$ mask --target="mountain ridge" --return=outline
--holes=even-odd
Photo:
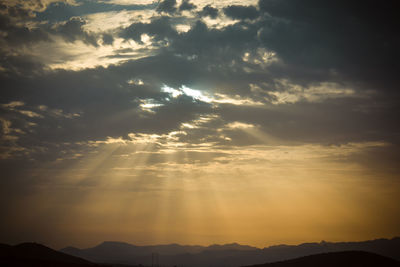
[[[221,245],[216,244],[208,246],[185,245],[173,244],[146,246],[138,246],[123,242],[109,241],[104,242],[94,247],[85,249],[81,249],[70,247],[62,249],[63,252],[95,262],[106,263],[135,264],[152,265],[152,253],[158,254],[158,259],[163,266],[187,266],[200,267],[204,266],[215,267],[220,267],[252,265],[268,262],[273,262],[291,259],[304,256],[321,253],[344,251],[365,251],[400,260],[400,237],[395,237],[391,239],[382,238],[373,240],[354,242],[330,242],[322,241],[318,243],[305,243],[297,245],[276,245],[263,248],[258,248],[250,246],[233,243]]]

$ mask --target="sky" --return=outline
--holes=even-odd
[[[139,245],[176,243],[205,245],[236,242],[261,247],[277,244],[293,244],[316,241],[355,241],[400,235],[400,95],[399,90],[400,48],[395,1],[243,0],[165,0],[161,1],[143,0],[0,0],[0,242],[12,244],[34,241],[56,248],[68,246],[89,247],[105,241],[121,241]]]

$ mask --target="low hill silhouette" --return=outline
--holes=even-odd
[[[320,266],[327,267],[395,267],[400,267],[400,262],[393,259],[378,255],[373,253],[360,251],[347,251],[345,252],[335,252],[313,255],[280,262],[262,264],[258,265],[246,266],[247,267],[322,267]]]
[[[60,252],[49,248],[40,244],[34,243],[23,243],[18,245],[14,246],[4,244],[0,244],[0,266],[15,267],[55,267],[53,266],[62,267],[96,267],[101,266],[83,259]]]
[[[400,260],[400,238],[394,238],[392,239],[381,239],[359,242],[345,242],[333,243],[329,242],[311,243],[306,243],[298,245],[281,245],[268,247],[261,249],[254,247],[241,245],[234,243],[233,244],[204,246],[184,246],[176,244],[167,245],[145,246],[137,246],[126,243],[116,242],[105,242],[92,248],[82,249],[70,247],[60,250],[63,252],[95,262],[100,263],[115,263],[137,265],[141,264],[147,266],[152,265],[152,254],[157,252],[159,264],[163,266],[222,267],[241,266],[259,264],[269,262],[274,262],[287,260],[310,255],[330,252],[349,251],[365,251]]]

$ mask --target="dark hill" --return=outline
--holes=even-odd
[[[390,258],[385,257],[372,253],[360,251],[347,251],[345,252],[335,252],[313,255],[280,262],[273,263],[269,263],[258,265],[246,266],[249,267],[322,267],[320,266],[327,267],[394,267],[400,267],[400,262]]]
[[[60,267],[95,267],[100,265],[95,264],[83,259],[60,252],[54,250],[40,244],[34,243],[25,243],[14,246],[4,244],[0,244],[0,266],[15,267],[51,267],[55,266]]]

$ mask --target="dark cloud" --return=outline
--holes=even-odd
[[[79,17],[73,17],[68,20],[68,21],[57,26],[55,29],[56,34],[57,34],[61,36],[68,42],[73,42],[79,40],[80,40],[86,43],[94,46],[98,46],[97,39],[97,38],[94,34],[86,32],[83,28],[83,27],[86,23],[87,22],[83,19]]]
[[[31,12],[35,13],[36,12],[41,12],[45,10],[49,7],[49,5],[55,4],[59,4],[63,2],[67,4],[71,4],[74,2],[70,0],[34,0],[30,1],[20,0],[3,0],[2,3],[5,6],[10,9],[14,8],[26,10],[26,11],[31,13]]]
[[[196,7],[196,5],[192,3],[188,0],[183,0],[181,3],[180,7],[179,5],[179,10],[181,11],[185,11],[185,10],[189,11],[195,9]]]
[[[302,2],[286,1],[260,0],[259,5],[260,9],[268,15],[262,24],[259,36],[266,47],[277,52],[280,57],[287,63],[299,68],[312,69],[317,69],[321,72],[335,72],[340,74],[342,79],[361,81],[370,88],[381,90],[382,87],[393,90],[398,82],[396,71],[400,67],[398,58],[400,58],[398,47],[400,40],[397,34],[396,19],[397,15],[395,13],[397,3],[393,1],[379,3],[375,1],[364,1],[361,5],[344,1],[336,1],[327,3],[311,0]]]
[[[2,4],[0,4],[0,12],[4,14],[6,14],[10,17],[17,20],[22,21],[26,20],[31,19],[34,17],[34,12],[33,14],[32,10],[27,9],[22,6],[19,5],[15,6],[10,6]]]
[[[225,15],[232,18],[233,19],[254,19],[258,17],[259,13],[256,7],[252,6],[243,6],[235,5],[231,5],[229,6],[224,8],[223,10]]]
[[[177,10],[177,4],[176,0],[163,0],[163,1],[159,3],[156,9],[159,13],[163,13],[174,14]]]
[[[0,66],[5,70],[0,74],[1,79],[4,79],[4,84],[14,81],[19,78],[14,75],[17,74],[22,75],[22,77],[26,77],[32,75],[36,73],[41,73],[45,67],[45,65],[37,60],[34,56],[18,55],[4,55],[0,60]],[[8,101],[5,93],[3,101]]]
[[[200,17],[207,17],[207,16],[213,19],[217,18],[219,13],[219,11],[218,9],[211,6],[211,5],[207,5],[198,13]]]
[[[110,34],[104,33],[106,34],[103,34],[102,38],[103,44],[108,45],[112,45],[114,41],[114,37]]]
[[[19,48],[33,45],[42,42],[52,42],[54,41],[52,37],[56,35],[61,36],[68,42],[72,42],[80,40],[87,44],[98,46],[97,41],[98,37],[94,34],[84,30],[83,27],[86,23],[86,21],[79,17],[71,17],[68,21],[60,23],[56,25],[43,24],[43,26],[36,25],[32,27],[28,26],[35,17],[30,10],[23,9],[18,6],[2,6],[3,12],[0,12],[0,31],[5,33],[0,38],[0,42],[2,42],[2,48],[6,54],[11,54],[14,56],[20,53]]]
[[[230,145],[247,145],[261,143],[257,139],[237,130],[216,131],[226,124],[236,121],[258,125],[260,129],[286,143],[311,143],[338,144],[350,142],[383,141],[396,142],[399,131],[394,114],[396,106],[377,107],[373,110],[364,106],[370,104],[371,99],[355,98],[334,99],[317,103],[300,102],[293,104],[283,104],[268,108],[262,107],[237,106],[229,104],[220,105],[217,109],[208,104],[183,95],[174,99],[159,90],[163,84],[176,88],[183,84],[200,83],[208,78],[226,86],[234,87],[244,76],[234,78],[235,73],[221,78],[219,72],[212,75],[213,71],[204,70],[205,63],[201,61],[196,62],[169,54],[164,54],[106,68],[99,68],[77,72],[71,71],[58,71],[51,74],[45,73],[29,79],[18,76],[11,78],[2,77],[4,88],[3,94],[5,103],[18,100],[27,103],[21,109],[39,113],[41,117],[29,117],[14,111],[3,110],[4,119],[9,120],[15,128],[30,134],[15,134],[20,138],[11,145],[28,149],[37,156],[44,152],[40,148],[47,147],[45,155],[58,154],[61,148],[57,144],[68,142],[78,142],[94,140],[104,140],[109,136],[114,137],[125,136],[133,132],[165,134],[169,132],[178,130],[181,124],[195,119],[202,115],[212,114],[220,117],[211,129],[189,131],[189,135],[181,138],[187,142],[210,141],[226,144],[224,140],[217,138],[222,132],[231,138]],[[139,106],[141,99],[152,99],[163,105],[153,109],[154,113],[145,112]],[[79,114],[79,116],[54,116],[49,110],[61,109],[64,114]],[[136,85],[127,83],[128,79],[139,78],[146,84]],[[38,105],[47,105],[47,110],[38,109]],[[25,90],[29,85],[30,91]],[[35,122],[35,126],[28,125]]]
[[[268,108],[256,107],[241,107],[228,105],[219,107],[219,113],[224,121],[237,121],[245,123],[249,123],[260,126],[263,132],[267,133],[272,136],[276,137],[285,143],[318,143],[327,145],[330,144],[344,144],[350,142],[357,142],[380,141],[385,140],[391,143],[397,143],[398,139],[397,134],[400,130],[395,122],[396,118],[391,114],[396,111],[396,107],[383,107],[371,113],[356,109],[370,101],[361,99],[333,99],[318,103],[301,102],[294,104],[284,104],[277,106]]]
[[[121,31],[120,36],[126,39],[132,39],[137,42],[142,43],[141,38],[142,34],[147,34],[151,36],[154,36],[157,41],[162,40],[165,38],[169,38],[170,39],[176,36],[177,34],[175,30],[172,26],[170,22],[170,18],[163,16],[152,20],[150,23],[142,23],[140,22],[131,24],[130,26],[126,28]]]
[[[11,143],[5,140],[10,146],[25,148],[30,153],[20,152],[38,158],[41,153],[52,157],[59,154],[60,149],[59,144],[69,142],[86,142],[92,140],[104,140],[109,136],[113,137],[126,136],[133,132],[166,134],[179,128],[182,123],[195,119],[201,114],[210,113],[212,109],[211,105],[184,95],[172,98],[166,93],[159,91],[164,83],[175,86],[177,80],[182,80],[186,70],[191,68],[190,64],[169,55],[164,55],[127,63],[120,66],[111,66],[107,69],[101,68],[76,72],[72,71],[57,71],[50,73],[33,74],[30,79],[17,74],[10,76],[1,76],[4,87],[3,104],[7,104],[17,99],[26,104],[13,110],[3,109],[2,118],[10,122],[12,126],[28,134],[16,133],[19,139]],[[155,108],[153,114],[140,108],[141,100],[152,99],[162,105]],[[36,113],[41,116],[30,117],[20,113],[18,109]],[[146,83],[139,85],[127,83],[133,78],[139,78]],[[24,89],[30,87],[29,93]]]
[[[50,41],[49,35],[46,31],[41,28],[35,28],[31,29],[25,26],[21,25],[16,25],[14,18],[10,17],[8,14],[0,13],[0,31],[1,31],[7,34],[1,36],[0,38],[9,45],[14,46],[28,46],[34,43],[42,41]]]
[[[251,27],[244,28],[242,24],[236,24],[228,26],[220,30],[216,29],[209,29],[203,21],[197,21],[189,31],[180,35],[175,41],[171,47],[173,49],[178,53],[189,55],[197,55],[201,61],[203,59],[211,60],[208,65],[213,65],[217,61],[228,63],[232,63],[233,60],[241,60],[242,54],[246,49],[256,48],[257,44],[256,36],[257,32],[255,28]]]
[[[154,9],[158,3],[155,2],[151,4],[143,5],[132,4],[130,5],[121,5],[110,3],[106,1],[102,1],[80,0],[78,5],[71,5],[70,3],[58,1],[47,6],[46,9],[37,11],[36,13],[36,19],[40,21],[50,21],[51,23],[64,21],[68,20],[72,17],[81,17],[89,14],[93,14],[102,12],[106,12],[130,10],[141,10]],[[24,1],[27,2],[32,2],[30,1]]]

